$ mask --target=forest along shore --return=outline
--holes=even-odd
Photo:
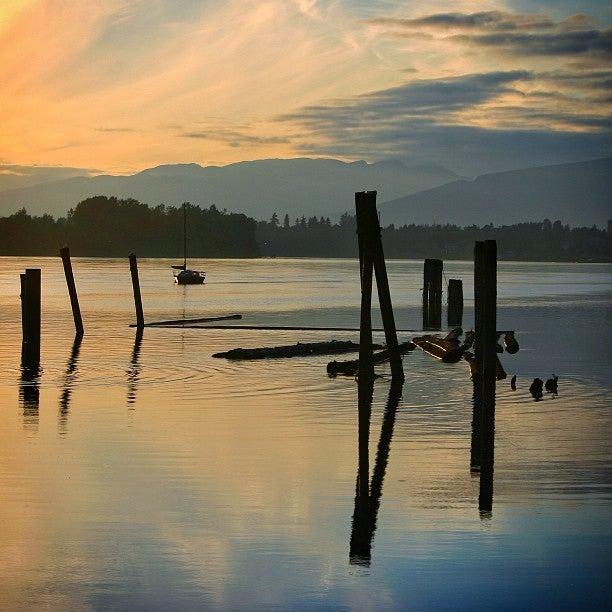
[[[162,205],[152,207],[133,199],[96,196],[82,201],[64,217],[56,219],[49,215],[33,216],[23,209],[7,217],[0,217],[0,255],[21,256],[56,256],[58,244],[69,244],[73,256],[123,257],[132,250],[142,257],[177,257],[182,244],[182,213],[180,208]],[[471,259],[474,242],[485,238],[497,240],[500,260],[511,260],[591,262],[612,262],[612,232],[596,227],[571,227],[558,220],[545,219],[541,222],[528,222],[497,227],[492,225],[460,227],[455,225],[390,225],[382,229],[385,254],[388,258],[424,258],[434,253],[450,260]],[[302,217],[292,220],[286,214],[281,221],[276,213],[267,221],[258,221],[245,215],[218,210],[213,204],[207,208],[189,205],[189,240],[191,257],[354,257],[356,250],[356,226],[354,216],[345,212],[336,222],[327,217]]]

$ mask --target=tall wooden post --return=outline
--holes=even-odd
[[[441,329],[442,295],[442,280],[443,262],[439,259],[426,259],[424,263],[423,294],[423,327],[427,329]]]
[[[482,514],[489,514],[492,509],[495,423],[495,394],[497,361],[496,346],[497,339],[496,324],[497,268],[497,255],[496,242],[492,240],[475,243],[475,306],[476,318],[477,365],[480,379],[476,383],[480,385],[482,394],[481,423],[481,469],[479,499],[479,508]]]
[[[136,254],[129,254],[130,270],[134,296],[134,298],[136,317],[136,326],[139,330],[144,327],[144,316],[140,288],[138,270]]]
[[[365,214],[365,193],[355,193],[357,231],[360,267],[361,298],[360,321],[359,373],[360,379],[373,377],[374,373],[372,337],[371,307],[373,272],[373,262],[370,254],[372,249],[371,240],[371,233],[366,229],[367,221]]]
[[[447,323],[449,327],[462,325],[463,309],[463,290],[462,281],[457,279],[449,279],[448,284],[448,300]]]
[[[69,248],[66,246],[60,249],[60,257],[61,257],[65,274],[67,286],[70,298],[71,305],[75,327],[76,334],[82,337],[84,330],[75,282],[73,272],[70,255]]]
[[[23,332],[22,355],[23,365],[28,368],[37,368],[40,361],[41,308],[41,270],[34,268],[28,268],[23,276],[22,303],[22,313],[23,319],[22,326]]]
[[[392,306],[381,235],[381,231],[376,206],[376,191],[360,192],[355,194],[356,214],[358,229],[362,290],[362,321],[369,325],[369,331],[365,330],[365,342],[369,341],[369,346],[364,348],[368,353],[363,366],[364,371],[373,371],[369,364],[372,355],[371,340],[371,314],[364,313],[364,307],[369,313],[368,300],[371,307],[371,266],[373,266],[376,277],[379,301],[387,345],[390,355],[392,378],[399,380],[404,379],[401,357],[398,346],[397,335]],[[361,367],[361,349],[360,351],[360,371]]]
[[[26,328],[25,317],[26,319],[25,311],[26,307],[25,288],[25,273],[20,273],[20,293],[21,311],[22,333],[22,341],[25,340],[25,332]]]

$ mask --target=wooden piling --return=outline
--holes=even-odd
[[[371,312],[372,268],[375,272],[380,307],[387,346],[390,356],[390,362],[393,379],[403,380],[404,376],[400,352],[398,348],[397,333],[392,306],[381,235],[381,230],[376,207],[376,191],[356,192],[355,197],[362,295],[361,312],[360,343],[360,374],[373,375],[373,360],[371,344]]]
[[[355,196],[357,231],[360,268],[361,300],[360,310],[359,379],[371,378],[374,374],[371,310],[373,272],[373,262],[370,254],[372,249],[371,240],[371,232],[366,228],[367,223],[365,214],[366,198],[366,192],[357,192]]]
[[[443,262],[439,259],[426,259],[424,263],[423,292],[423,329],[441,329],[442,298],[442,282]]]
[[[479,498],[479,509],[482,514],[489,515],[492,509],[495,423],[495,393],[497,362],[496,346],[497,342],[496,319],[497,273],[497,257],[496,242],[491,240],[475,244],[475,297],[477,364],[479,379],[475,383],[480,385],[482,394],[481,423],[481,468]]]
[[[448,326],[461,326],[462,322],[464,302],[463,301],[463,290],[462,281],[457,279],[449,279],[448,284],[448,291],[447,322]]]
[[[68,245],[60,249],[60,256],[62,260],[67,286],[69,294],[75,327],[76,334],[82,336],[84,332],[83,324],[74,277]]]
[[[129,256],[130,270],[134,296],[136,319],[136,327],[139,329],[144,327],[144,316],[140,288],[137,260],[136,255],[132,253]]]
[[[21,312],[22,334],[22,339],[26,338],[25,337],[25,273],[20,273],[20,292]]]
[[[36,268],[28,268],[23,276],[22,303],[22,314],[23,318],[22,325],[23,334],[22,351],[22,359],[25,367],[29,367],[37,368],[40,361],[41,310],[41,270]]]

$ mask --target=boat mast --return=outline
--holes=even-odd
[[[186,218],[186,202],[184,202],[183,205],[183,212],[184,246],[184,270],[188,269],[187,268],[187,241]]]

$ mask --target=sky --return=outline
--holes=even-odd
[[[347,160],[400,159],[408,163],[433,163],[466,174],[601,157],[611,155],[612,49],[612,4],[604,1],[540,0],[433,0],[427,1],[331,0],[0,0],[0,164],[74,167],[114,173],[128,173],[163,163],[227,164],[235,161],[275,157],[331,157]]]

